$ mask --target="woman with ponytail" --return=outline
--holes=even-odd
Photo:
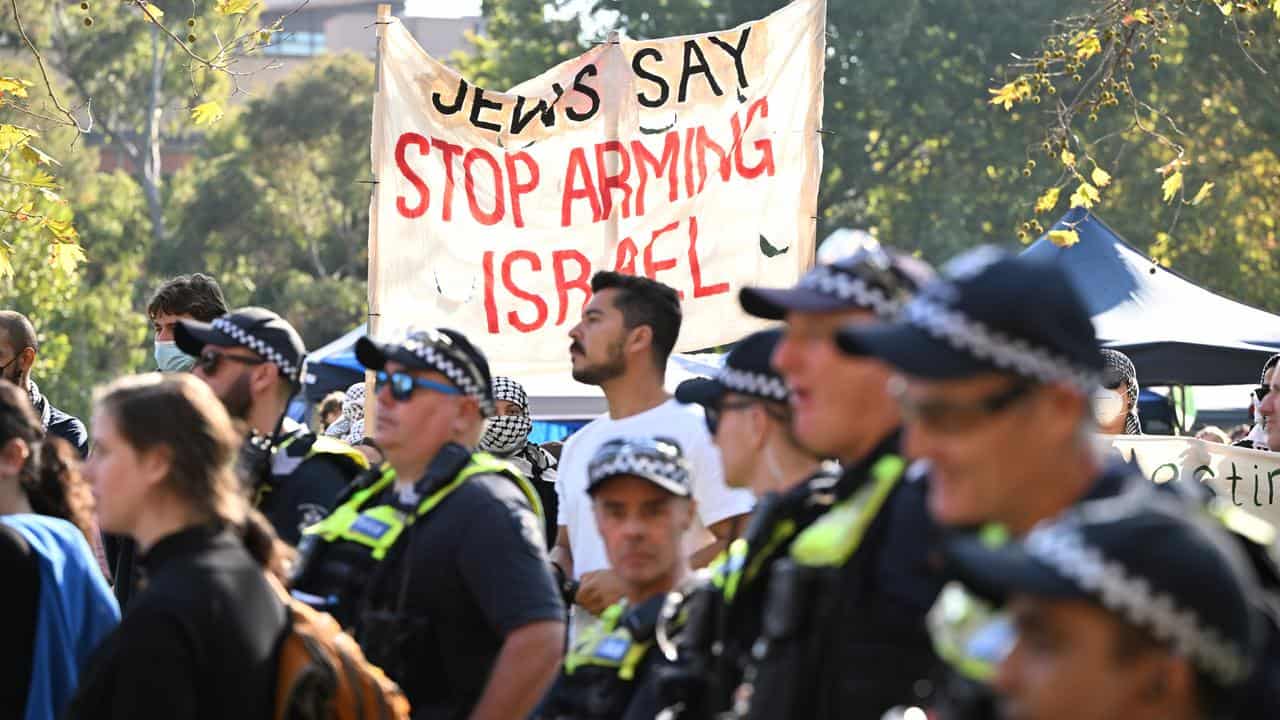
[[[4,659],[0,664],[0,706],[4,717],[45,720],[58,717],[75,692],[83,665],[96,645],[119,621],[119,609],[87,540],[96,537],[92,519],[93,499],[77,470],[78,461],[71,447],[60,439],[47,436],[26,395],[10,383],[0,382],[0,563],[5,579],[6,620],[0,624],[0,643]]]
[[[72,718],[228,718],[252,720],[270,718],[276,673],[274,651],[286,625],[286,611],[263,572],[277,563],[270,525],[253,517],[233,469],[240,440],[224,407],[205,383],[187,374],[152,374],[121,379],[96,393],[93,423],[93,453],[85,468],[98,501],[98,517],[104,531],[131,536],[138,545],[145,583],[132,600],[124,620],[96,653],[68,716]]]

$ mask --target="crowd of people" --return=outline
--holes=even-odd
[[[356,358],[374,377],[323,399],[314,431],[286,413],[305,376],[306,346],[289,322],[264,307],[229,309],[215,280],[199,273],[165,282],[149,303],[158,372],[121,378],[95,391],[90,426],[54,408],[30,377],[40,346],[29,318],[0,313],[0,552],[14,601],[0,630],[6,672],[0,672],[0,718],[354,718],[352,682],[371,677],[392,718],[493,720],[978,719],[1259,718],[1280,715],[1280,571],[1272,559],[1276,532],[1195,484],[1153,484],[1107,448],[1103,435],[1139,433],[1137,368],[1121,353],[1100,348],[1087,310],[1060,267],[989,248],[973,249],[936,271],[918,259],[871,244],[836,262],[815,266],[791,288],[743,288],[741,309],[771,325],[734,345],[717,374],[667,390],[663,379],[683,321],[679,293],[650,278],[598,272],[567,349],[574,379],[601,388],[608,410],[554,448],[531,443],[532,405],[518,378],[494,376],[482,347],[445,327],[357,341]],[[332,619],[357,648],[297,692],[280,659],[300,617],[299,602]],[[1258,421],[1241,444],[1280,448],[1280,384],[1273,357],[1254,396]]]

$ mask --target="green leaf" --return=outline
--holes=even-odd
[[[29,129],[9,124],[0,124],[0,152],[6,152],[27,142],[28,139],[37,133]]]
[[[191,117],[196,125],[211,125],[221,119],[225,113],[220,103],[213,101],[208,101],[198,105],[191,110]]]
[[[14,277],[14,269],[11,262],[9,249],[0,246],[0,279],[6,279]]]

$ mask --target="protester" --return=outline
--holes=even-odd
[[[1038,525],[1022,542],[994,548],[970,537],[950,543],[947,554],[957,575],[978,594],[1007,606],[1017,638],[993,680],[1006,716],[1036,720],[1196,720],[1231,716],[1239,708],[1240,694],[1259,653],[1259,618],[1249,599],[1256,591],[1249,568],[1235,546],[1218,529],[1200,521],[1193,509],[1148,488],[1119,498],[1085,502],[1051,522]]]
[[[1253,425],[1249,423],[1243,423],[1232,427],[1228,433],[1230,444],[1235,445],[1242,445],[1241,441],[1245,440],[1253,429]],[[1251,417],[1256,410],[1251,409]]]
[[[650,279],[601,271],[591,278],[593,296],[584,308],[581,321],[569,332],[573,379],[603,389],[609,413],[594,420],[569,438],[563,449],[558,474],[559,511],[556,546],[551,555],[566,602],[575,603],[573,622],[574,636],[623,595],[623,583],[610,568],[586,493],[588,463],[600,445],[617,437],[665,437],[679,444],[692,468],[692,491],[700,523],[696,523],[685,540],[692,568],[703,568],[721,551],[753,504],[749,492],[725,488],[719,455],[710,438],[700,413],[673,400],[664,388],[665,368],[680,331],[682,316],[679,297],[674,289]]]
[[[121,623],[96,652],[67,718],[235,718],[239,720],[271,719],[276,677],[275,649],[286,626],[286,611],[263,572],[273,562],[274,540],[264,522],[252,523],[233,467],[239,442],[229,415],[208,386],[187,374],[150,374],[118,380],[95,394],[94,451],[85,468],[99,502],[99,517],[105,530],[130,535],[137,542],[147,579]]]
[[[1255,424],[1244,439],[1235,441],[1236,446],[1267,451],[1271,447],[1268,440],[1268,420],[1261,410],[1261,406],[1270,391],[1276,366],[1280,361],[1280,354],[1274,354],[1264,363],[1259,386],[1254,389],[1250,397],[1250,420]]]
[[[905,420],[904,448],[910,456],[929,460],[928,507],[936,523],[958,529],[994,524],[1017,537],[1083,500],[1119,495],[1131,483],[1143,481],[1122,461],[1104,465],[1095,440],[1096,425],[1091,401],[1105,368],[1088,311],[1060,266],[981,247],[957,258],[888,325],[848,327],[839,338],[845,352],[879,357],[906,375],[891,384]],[[944,703],[973,694],[981,704],[987,700],[965,680],[986,680],[990,658],[960,656],[960,649],[948,648],[948,662],[963,672],[950,679]]]
[[[1104,348],[1101,352],[1104,364],[1101,386],[1095,392],[1093,402],[1094,415],[1099,425],[1099,432],[1112,435],[1117,434],[1136,435],[1142,433],[1138,412],[1138,397],[1139,389],[1135,367],[1130,359],[1120,351]]]
[[[322,606],[353,631],[370,662],[384,669],[406,692],[416,720],[451,719],[494,720],[527,717],[553,679],[563,646],[563,610],[543,550],[539,498],[528,482],[508,464],[473,450],[495,409],[488,360],[459,332],[444,330],[416,332],[401,342],[382,344],[363,337],[356,345],[356,356],[364,366],[377,372],[377,416],[375,438],[388,457],[382,473],[367,475],[346,502],[308,532],[294,584],[296,596]]]
[[[177,344],[184,352],[198,357],[194,374],[210,385],[235,419],[245,422],[250,432],[241,449],[240,466],[248,481],[255,507],[270,520],[278,536],[290,545],[298,544],[302,529],[326,516],[354,477],[369,466],[365,456],[345,443],[323,436],[317,436],[285,415],[290,400],[299,390],[305,348],[299,335],[289,323],[268,309],[250,307],[236,310],[207,323],[181,319],[174,330]]]
[[[746,337],[726,355],[723,367],[714,379],[695,379],[682,382],[675,395],[678,401],[703,405],[709,428],[723,459],[726,485],[750,489],[758,501],[746,531],[713,566],[713,579],[697,588],[711,598],[689,598],[688,637],[702,640],[700,646],[683,645],[679,665],[686,672],[683,685],[697,689],[683,698],[664,698],[664,703],[684,702],[686,717],[711,717],[731,709],[734,691],[739,686],[763,627],[765,602],[769,592],[771,574],[777,562],[787,557],[796,536],[831,507],[840,469],[800,446],[790,427],[791,417],[786,384],[769,364],[782,334],[774,329]]]
[[[689,569],[682,541],[693,521],[690,469],[677,445],[660,439],[622,438],[603,443],[589,463],[587,490],[610,564],[624,585],[624,597],[605,611],[599,622],[585,631],[564,662],[564,670],[534,717],[538,720],[652,720],[660,713],[656,667],[668,664],[663,652],[655,646],[655,634],[666,597],[684,578]]]
[[[317,406],[316,411],[320,431],[324,432],[343,415],[343,407],[346,393],[339,391],[330,392]]]
[[[178,348],[174,338],[175,325],[181,320],[193,320],[207,323],[227,313],[228,307],[220,287],[212,277],[199,273],[180,275],[168,280],[157,289],[148,303],[147,314],[152,325],[154,337],[154,356],[159,370],[163,372],[187,372],[194,367],[196,358]]]
[[[1280,420],[1277,416],[1277,410],[1280,405],[1280,373],[1273,372],[1268,383],[1259,387],[1259,397],[1260,403],[1258,411],[1261,418],[1260,424],[1265,432],[1265,448],[1259,448],[1257,443],[1253,445],[1254,449],[1261,449],[1280,448]]]
[[[556,487],[558,459],[528,439],[534,425],[529,410],[528,397],[522,385],[508,377],[498,376],[493,379],[493,391],[495,399],[495,416],[487,419],[484,433],[479,443],[479,449],[514,465],[532,484],[539,496],[544,512],[544,534],[548,551],[554,546],[557,528],[558,498]]]
[[[885,389],[890,371],[876,360],[844,358],[835,345],[835,331],[850,322],[871,323],[893,312],[931,273],[923,263],[869,244],[837,264],[815,267],[790,289],[744,289],[741,295],[742,308],[754,316],[787,321],[772,362],[788,385],[794,435],[813,455],[838,458],[846,468],[832,492],[833,507],[792,540],[787,562],[774,566],[765,615],[786,620],[766,622],[766,631],[747,673],[753,678],[739,695],[749,698],[748,718],[879,718],[890,706],[916,698],[915,681],[936,664],[924,620],[940,585],[925,569],[930,529],[921,485],[904,479],[905,462],[899,455],[898,410]]]
[[[31,372],[37,358],[39,346],[35,329],[30,320],[19,312],[0,310],[0,378],[27,392],[31,405],[39,417],[46,433],[61,438],[71,444],[83,459],[88,453],[88,434],[82,421],[56,408],[41,393],[31,376]]]
[[[0,626],[0,648],[5,649],[0,664],[0,715],[29,720],[52,720],[59,717],[76,689],[81,669],[98,642],[119,622],[119,609],[87,540],[97,540],[91,492],[80,476],[72,449],[59,438],[47,437],[26,396],[14,385],[0,382],[0,561],[5,577],[6,612]]]
[[[1226,445],[1232,444],[1226,432],[1216,426],[1207,426],[1197,431],[1195,435],[1196,439],[1208,442]]]

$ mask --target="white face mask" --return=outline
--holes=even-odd
[[[1114,421],[1122,414],[1124,407],[1124,401],[1119,392],[1103,388],[1096,391],[1092,399],[1095,417],[1099,423],[1106,424]]]

